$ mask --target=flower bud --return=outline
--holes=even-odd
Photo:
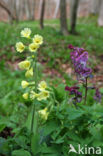
[[[41,91],[45,90],[47,87],[47,83],[45,81],[41,81],[38,86],[40,87],[38,89]]]
[[[22,88],[24,88],[28,87],[29,83],[26,81],[22,81],[21,84]]]
[[[29,77],[33,77],[33,68],[31,68],[28,70],[27,71],[25,74],[25,76],[29,78]]]
[[[24,99],[27,100],[29,95],[28,93],[24,93],[23,96]]]
[[[46,107],[45,109],[38,111],[38,112],[40,116],[43,120],[47,120],[49,114],[50,113],[46,111],[48,110]]]
[[[24,69],[28,70],[31,64],[30,61],[26,60],[24,61],[23,61],[19,63],[19,67],[20,69]]]

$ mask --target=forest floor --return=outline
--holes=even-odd
[[[62,36],[60,32],[59,21],[60,20],[46,20],[45,23],[45,27],[42,31],[39,27],[39,23],[38,21],[30,22],[21,22],[17,24],[16,23],[12,25],[5,23],[0,23],[0,85],[1,91],[0,96],[1,100],[0,105],[5,104],[7,100],[10,102],[15,99],[15,101],[19,99],[21,101],[22,101],[19,94],[15,97],[16,93],[21,89],[17,87],[20,85],[21,79],[23,79],[22,72],[18,70],[18,62],[19,62],[25,58],[24,54],[20,54],[16,52],[15,47],[16,42],[23,40],[20,37],[20,32],[24,27],[28,27],[32,29],[33,34],[41,34],[44,38],[44,44],[39,51],[39,62],[41,65],[41,71],[43,71],[44,75],[42,76],[47,77],[48,81],[53,83],[56,85],[63,82],[70,83],[71,77],[75,82],[75,77],[73,73],[72,67],[70,59],[70,52],[68,48],[68,44],[73,44],[73,46],[76,46],[85,48],[89,53],[89,64],[92,68],[94,73],[94,77],[92,81],[92,82],[97,83],[98,87],[103,87],[103,28],[98,26],[96,21],[97,21],[96,17],[85,17],[87,18],[83,18],[79,19],[77,25],[76,30],[78,33],[78,35],[74,35]],[[15,81],[16,78],[16,83]]]

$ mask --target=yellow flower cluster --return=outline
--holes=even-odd
[[[25,29],[21,31],[21,37],[27,38],[32,40],[32,43],[29,44],[29,48],[30,52],[36,52],[40,46],[42,43],[43,45],[43,37],[37,34],[36,36],[35,34],[33,38],[30,37],[31,33],[31,30],[28,28],[23,28]],[[21,42],[18,42],[16,45],[16,50],[21,53],[24,51],[26,46]]]
[[[47,85],[45,81],[41,81],[38,86],[38,90],[41,92],[37,93],[33,92],[35,91],[31,91],[30,95],[30,99],[32,99],[32,100],[36,98],[37,98],[38,101],[45,100],[49,97],[49,92],[50,91],[46,90],[48,86]]]
[[[31,41],[33,42],[28,44],[30,45],[27,46],[22,43],[23,42],[18,42],[16,45],[16,50],[21,53],[26,49],[28,48],[30,52],[35,52],[33,56],[31,53],[30,57],[29,57],[25,60],[19,63],[18,65],[20,69],[26,70],[25,75],[25,77],[29,78],[33,77],[34,73],[33,72],[33,64],[35,61],[36,52],[40,46],[41,45],[43,44],[43,37],[37,34],[36,36],[35,34],[33,38],[31,38],[31,30],[28,28],[24,28],[21,32],[21,37],[23,37],[29,39],[30,43]],[[46,82],[45,81],[41,81],[40,83],[36,85],[34,82],[30,82],[25,80],[24,79],[21,83],[22,88],[25,89],[26,89],[26,91],[23,95],[23,97],[26,101],[29,97],[32,100],[37,99],[38,101],[45,100],[49,97],[49,91],[47,89],[48,87]],[[37,93],[34,91],[36,87],[37,85]],[[41,111],[41,114],[43,114],[43,111]],[[46,115],[45,118],[47,118]],[[46,111],[45,109],[44,112]],[[35,72],[35,69],[34,70]]]

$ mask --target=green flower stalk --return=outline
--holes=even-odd
[[[35,55],[35,59],[32,60],[34,60],[34,64],[35,74],[35,93],[37,93],[37,85],[38,81],[37,83],[38,76],[37,67],[37,55]],[[33,110],[32,115],[31,128],[31,133],[33,133],[33,129],[34,119],[36,111],[36,98],[35,101],[33,103]]]

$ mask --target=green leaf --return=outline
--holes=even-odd
[[[62,146],[55,146],[55,145],[51,147],[48,147],[45,143],[41,148],[41,152],[46,155],[47,153],[48,155],[49,156],[49,154],[56,154],[54,155],[59,156],[61,155],[59,153],[61,152],[61,148],[60,147]],[[59,154],[59,155],[58,155],[58,154]]]
[[[64,142],[64,138],[65,136],[58,138],[55,142],[56,144],[60,144]]]
[[[103,142],[99,140],[95,140],[94,138],[93,142],[93,146],[96,147],[103,146]]]
[[[18,136],[16,137],[15,138],[15,142],[22,148],[27,148],[27,142],[28,144],[27,139],[25,136]]]
[[[12,156],[31,156],[31,155],[28,151],[21,149],[20,150],[16,150],[12,152]]]
[[[29,129],[27,130],[31,130],[31,126],[32,116],[32,111],[30,111],[30,113],[28,115],[27,120],[25,124],[25,126]]]
[[[0,138],[0,154],[8,155],[6,154],[8,154],[10,150],[9,145],[7,140],[1,137]]]
[[[0,123],[0,132],[4,131],[2,130],[7,126],[5,125],[1,125]]]
[[[39,149],[39,134],[38,133],[34,133],[32,136],[31,143],[31,148],[32,152],[34,155],[38,153]]]
[[[48,122],[45,126],[44,124],[43,130],[44,128],[44,135],[46,136],[50,134],[58,128],[59,128],[58,122],[54,120],[55,121],[49,121],[49,124]]]
[[[69,117],[68,118],[69,120],[73,120],[77,119],[77,118],[82,116],[84,113],[84,111],[80,110],[72,109],[74,108],[70,108],[67,110]]]
[[[100,88],[100,91],[103,95],[103,88]]]
[[[54,87],[54,91],[56,99],[56,100],[60,102],[64,100],[65,95],[64,88],[65,88],[64,84],[62,84],[58,85],[55,89]]]

